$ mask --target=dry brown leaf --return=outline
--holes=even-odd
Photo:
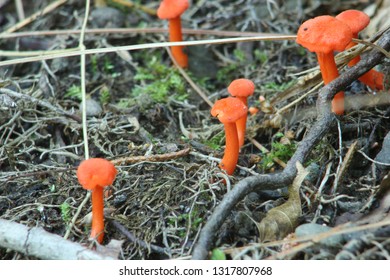
[[[300,186],[305,178],[309,173],[298,161],[296,165],[298,172],[293,182],[288,188],[289,196],[288,200],[283,204],[270,210],[267,214],[265,218],[258,224],[259,237],[262,242],[268,241],[279,240],[283,238],[289,234],[289,233],[293,232],[298,223],[298,219],[302,214],[300,194],[299,195]]]

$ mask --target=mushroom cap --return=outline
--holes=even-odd
[[[211,115],[218,118],[221,123],[231,123],[235,122],[246,115],[248,110],[246,105],[239,99],[234,97],[228,97],[216,101],[213,106],[211,110]]]
[[[368,15],[361,11],[357,10],[354,10],[350,9],[352,10],[347,10],[342,12],[335,17],[337,19],[343,22],[349,26],[353,34],[357,34],[361,31],[366,27],[367,27],[370,22],[370,18]]]
[[[298,29],[296,42],[306,48],[312,52],[318,52],[329,53],[336,50],[339,51],[343,51],[347,45],[351,42],[353,34],[351,30],[348,25],[337,19],[331,16],[323,15],[325,16],[319,16],[312,19],[307,20]]]
[[[189,1],[187,0],[163,0],[157,10],[157,16],[161,19],[170,19],[178,17],[189,7]]]
[[[241,78],[242,79],[237,79],[231,82],[227,89],[229,93],[233,96],[238,97],[247,97],[253,94],[255,89],[255,85],[252,81],[247,79]]]
[[[91,190],[95,189],[97,187],[105,187],[112,184],[116,176],[117,171],[114,165],[109,161],[105,159],[101,158],[91,158],[86,160],[82,161],[77,170],[77,176],[80,183],[84,189]]]

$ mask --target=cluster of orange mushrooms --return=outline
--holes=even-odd
[[[321,16],[308,20],[301,25],[298,31],[296,42],[311,51],[316,52],[324,84],[327,84],[338,77],[339,73],[334,58],[334,51],[343,51],[354,46],[353,38],[358,38],[358,33],[364,29],[369,23],[370,19],[365,13],[355,10],[348,10],[334,17],[328,16]],[[224,125],[226,137],[224,154],[219,167],[231,176],[234,172],[237,164],[240,149],[244,143],[248,111],[247,98],[255,92],[255,84],[249,79],[236,79],[226,88],[232,96],[216,101],[211,110],[211,115],[218,118]],[[83,161],[78,167],[77,176],[80,184],[86,189],[92,191],[92,221],[91,238],[100,243],[103,241],[104,225],[103,188],[112,184],[117,173],[115,166],[108,160],[100,158],[92,158]],[[171,42],[182,41],[180,16],[189,6],[188,0],[163,0],[157,12],[158,18],[169,20],[169,37]],[[358,79],[374,90],[383,90],[383,74],[372,69]],[[178,65],[184,68],[188,66],[188,58],[181,46],[172,46],[171,52]],[[344,92],[338,92],[332,101],[332,111],[339,116],[344,113]],[[352,66],[359,62],[360,58],[356,57],[347,64]]]

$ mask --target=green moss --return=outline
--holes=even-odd
[[[185,237],[187,230],[188,227],[191,226],[190,229],[192,232],[196,232],[199,226],[203,221],[203,218],[200,217],[199,214],[198,210],[194,209],[189,213],[185,213],[181,214],[175,218],[171,218],[167,221],[169,225],[174,225],[176,224],[185,226],[186,229],[182,228],[184,229],[179,230],[178,235],[178,236],[183,237]]]
[[[257,48],[254,52],[254,54],[256,61],[260,62],[260,64],[264,64],[264,63],[268,62],[268,56],[266,52],[264,51],[262,51],[258,49]]]
[[[111,98],[111,94],[108,88],[107,87],[103,87],[101,91],[100,92],[99,99],[102,105],[103,104],[107,104],[109,103]]]
[[[211,139],[207,140],[206,140],[202,143],[204,144],[212,149],[217,150],[221,147],[224,136],[224,132],[223,130],[213,136]]]
[[[68,98],[76,99],[80,101],[82,100],[82,95],[81,88],[80,86],[72,85],[65,94],[65,97]]]
[[[296,150],[297,146],[298,145],[294,142],[289,143],[291,144],[286,144],[278,142],[272,142],[272,148],[270,152],[264,156],[261,162],[261,166],[263,169],[267,169],[271,168],[274,164],[273,158],[277,158],[283,161],[287,161],[292,157]],[[278,138],[283,137],[283,133],[275,134],[275,138]]]
[[[137,68],[137,72],[133,79],[137,82],[131,93],[132,97],[137,97],[143,94],[148,94],[155,103],[166,103],[170,97],[171,97],[179,101],[182,101],[188,98],[188,94],[186,89],[185,82],[176,68],[168,66],[162,63],[160,58],[154,54],[150,59],[146,59],[147,63],[145,66],[141,66]]]
[[[60,206],[61,214],[61,216],[64,222],[68,223],[71,219],[71,215],[70,215],[71,213],[70,212],[71,208],[69,204],[67,202],[63,202]]]

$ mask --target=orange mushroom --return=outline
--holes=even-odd
[[[260,109],[256,107],[252,106],[248,108],[248,112],[253,116],[257,114],[258,113]]]
[[[343,51],[347,45],[352,41],[352,31],[346,24],[330,16],[319,16],[305,21],[300,27],[297,34],[297,43],[308,49],[308,50],[317,54],[319,64],[323,80],[325,85],[329,83],[340,75],[339,74],[334,58],[333,51]],[[332,101],[332,110],[335,114],[342,115],[344,112],[344,92],[339,92],[334,97]]]
[[[217,100],[211,110],[211,115],[218,118],[220,122],[224,124],[225,134],[226,138],[225,143],[225,148],[224,155],[220,164],[221,169],[225,170],[228,175],[232,175],[236,167],[238,161],[239,149],[239,143],[238,139],[236,121],[246,115],[248,110],[246,105],[242,101],[237,98],[231,97]]]
[[[369,16],[363,12],[356,10],[347,10],[341,13],[335,17],[349,26],[355,39],[358,38],[358,34],[369,24],[370,20]],[[383,90],[384,88],[383,82],[384,74],[373,69],[372,69],[360,77],[359,76],[359,80],[374,90]],[[360,56],[357,56],[351,60],[348,64],[348,66],[352,67],[360,61]],[[348,49],[356,45],[352,40],[345,49]]]
[[[175,42],[182,41],[181,19],[180,18],[181,14],[189,7],[189,0],[163,0],[160,5],[157,11],[157,16],[161,19],[165,19],[169,20],[169,36],[170,42]],[[185,68],[188,66],[188,57],[183,51],[183,46],[172,46],[171,49],[172,54],[177,63],[182,67]]]
[[[237,79],[231,82],[229,86],[228,87],[228,92],[233,96],[238,98],[239,99],[247,106],[247,100],[248,96],[253,95],[255,89],[255,85],[254,84],[251,80],[242,78],[241,79]],[[239,146],[242,147],[244,143],[245,139],[246,125],[247,119],[247,115],[245,115],[236,122],[239,142]]]
[[[77,175],[79,182],[83,188],[92,191],[92,225],[90,237],[95,239],[100,243],[102,243],[104,234],[104,207],[103,188],[112,184],[116,176],[117,171],[114,165],[108,160],[100,158],[91,158],[81,162],[77,170]]]

